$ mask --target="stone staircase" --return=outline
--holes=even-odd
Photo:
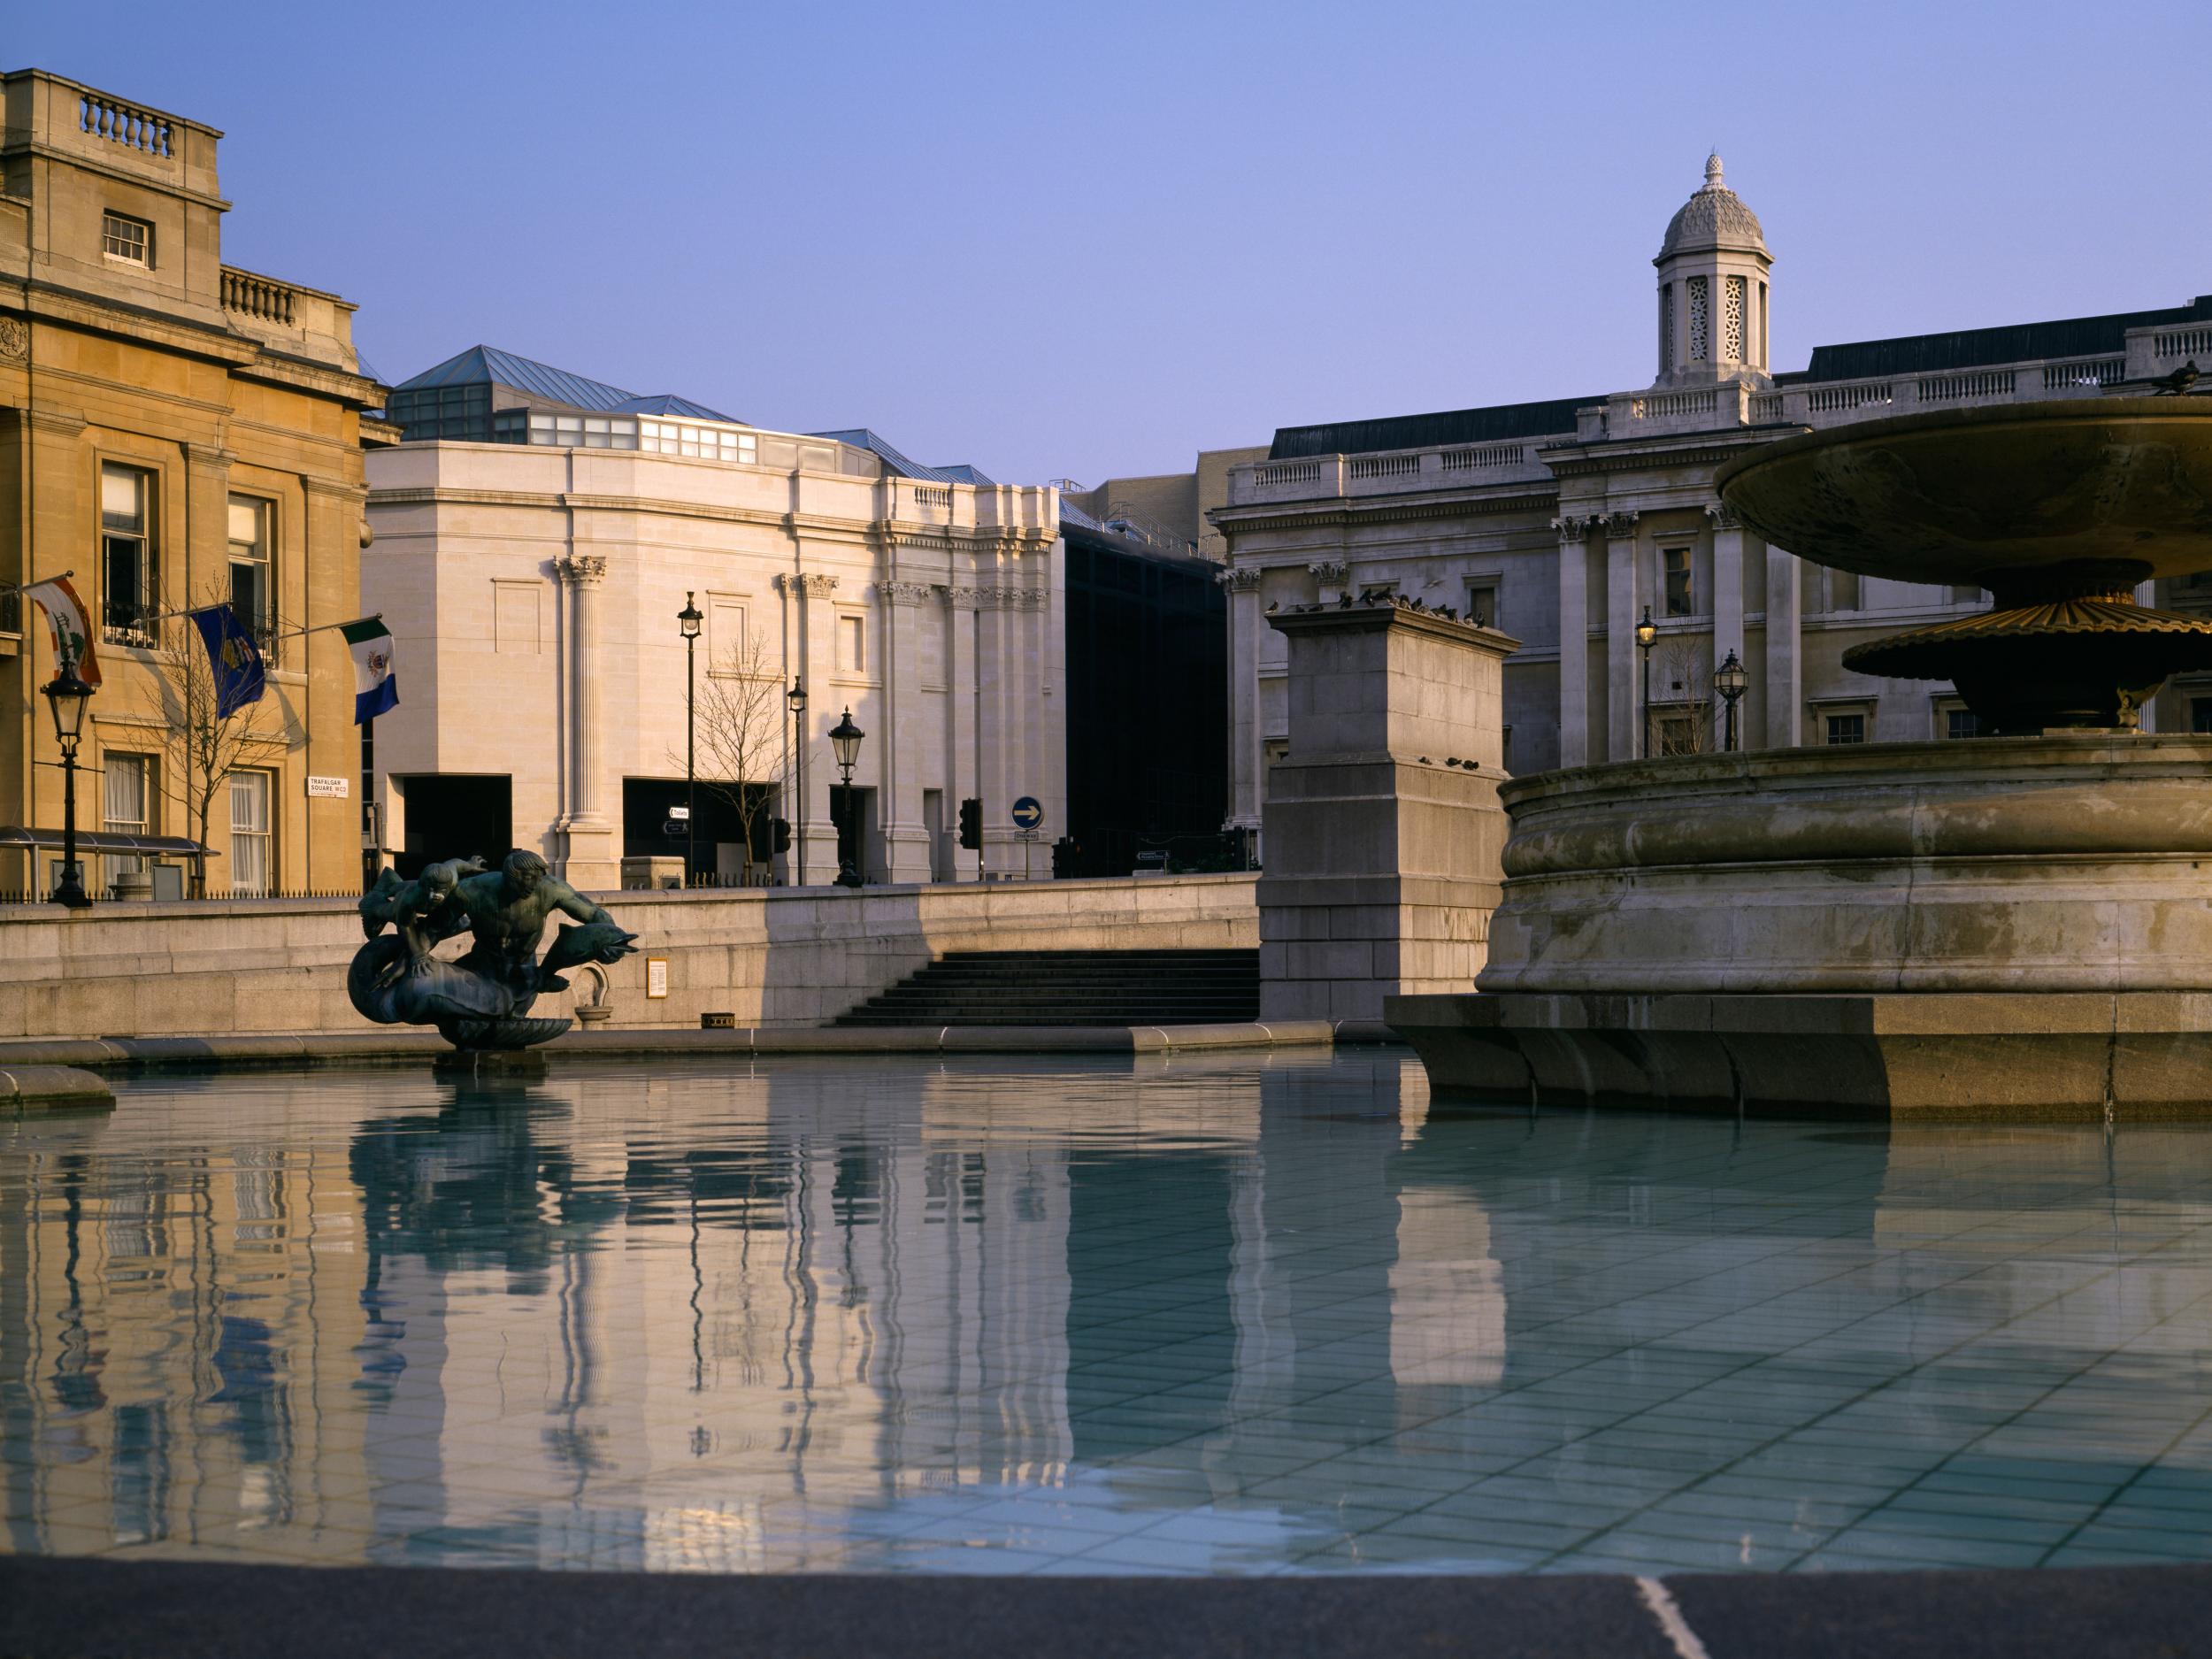
[[[841,1026],[986,1025],[1068,1026],[1216,1024],[1254,1021],[1258,1017],[1258,951],[1226,949],[1178,950],[958,952],[949,954],[836,1019]]]

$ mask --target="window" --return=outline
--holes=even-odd
[[[1492,628],[1502,628],[1498,583],[1494,580],[1486,580],[1469,584],[1466,618],[1478,625]]]
[[[228,499],[229,601],[242,626],[252,635],[266,657],[273,657],[276,626],[270,557],[273,503],[234,495]]]
[[[856,675],[864,674],[867,669],[866,656],[865,618],[859,615],[841,615],[837,626],[837,659],[841,672]]]
[[[150,833],[150,757],[108,752],[103,757],[104,803],[103,826],[105,831],[142,836]],[[109,879],[139,872],[144,861],[132,856],[111,856],[107,861]]]
[[[727,463],[751,465],[757,463],[757,438],[754,434],[643,419],[639,424],[638,448],[648,452],[716,459]]]
[[[152,230],[150,223],[110,211],[103,214],[103,250],[106,258],[150,268],[151,265]]]
[[[232,893],[235,896],[262,896],[269,894],[273,860],[271,822],[272,773],[245,770],[230,775]]]
[[[1747,296],[1747,280],[1741,276],[1729,276],[1725,280],[1724,308],[1724,357],[1732,361],[1742,361],[1745,357]]]
[[[1688,320],[1688,359],[1694,362],[1707,360],[1710,355],[1710,311],[1708,278],[1702,275],[1687,278]]]
[[[152,474],[137,469],[104,465],[101,481],[104,636],[115,642],[150,646],[148,621],[155,613],[152,546],[150,530]]]
[[[1664,614],[1670,617],[1686,617],[1694,614],[1694,601],[1691,553],[1687,548],[1674,548],[1663,550]]]
[[[1855,573],[1830,568],[1826,572],[1827,581],[1828,608],[1832,612],[1857,611],[1862,606],[1862,579]]]
[[[1945,729],[1944,733],[1945,740],[1960,740],[1975,738],[1980,734],[1978,717],[1970,710],[1954,706],[1944,710]]]
[[[1855,712],[1831,713],[1825,716],[1825,742],[1830,745],[1864,743],[1867,740],[1865,713]]]
[[[1694,710],[1677,710],[1655,714],[1654,734],[1654,753],[1661,757],[1694,755],[1705,751],[1704,724],[1701,712]]]
[[[1661,284],[1659,294],[1659,319],[1660,337],[1659,366],[1663,374],[1673,368],[1673,287],[1671,283]]]

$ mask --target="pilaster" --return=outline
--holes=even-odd
[[[838,722],[842,708],[831,687],[835,674],[834,597],[839,578],[825,572],[807,572],[795,576],[802,603],[802,672],[809,690],[809,703],[802,722],[800,740],[803,760],[804,799],[799,803],[805,831],[803,864],[796,884],[833,881],[838,872],[837,827],[830,806],[830,792],[838,779],[832,752],[821,736]]]
[[[1767,748],[1787,748],[1800,745],[1802,702],[1801,563],[1794,555],[1770,546],[1766,554],[1765,670],[1764,695]]]
[[[1257,831],[1261,825],[1262,791],[1261,739],[1259,712],[1260,572],[1256,568],[1233,566],[1217,573],[1216,580],[1229,594],[1229,660],[1231,680],[1231,811],[1225,828]]]
[[[883,605],[887,661],[884,677],[888,709],[882,778],[885,799],[885,841],[888,879],[894,883],[926,883],[931,879],[930,849],[922,810],[926,723],[921,700],[921,607],[936,603],[936,588],[922,582],[885,581],[876,588]]]
[[[951,586],[943,590],[948,641],[949,717],[948,722],[949,798],[946,809],[948,823],[956,835],[952,864],[955,880],[972,881],[977,878],[976,852],[956,845],[959,803],[979,795],[979,703],[977,657],[979,592],[976,588]]]
[[[1601,520],[1607,540],[1608,587],[1607,605],[1607,647],[1609,703],[1606,760],[1626,760],[1640,756],[1639,728],[1643,712],[1640,701],[1641,677],[1635,636],[1640,604],[1645,602],[1636,528],[1639,514],[1632,510],[1606,514]]]
[[[1585,765],[1589,760],[1588,660],[1588,571],[1585,546],[1590,518],[1569,516],[1550,521],[1559,539],[1558,571],[1560,660],[1559,669],[1558,752],[1562,768]]]
[[[1712,665],[1716,670],[1732,651],[1741,663],[1745,648],[1743,600],[1743,533],[1740,519],[1723,503],[1709,503],[1705,511],[1712,525]],[[1739,725],[1740,741],[1749,737]]]

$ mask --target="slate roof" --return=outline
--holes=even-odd
[[[874,453],[897,475],[933,482],[969,482],[954,475],[957,469],[934,469],[912,461],[870,429],[865,427],[813,432],[808,435],[838,442]]]
[[[1604,402],[1604,393],[1589,396],[1277,429],[1270,451],[1270,459],[1471,444],[1573,433],[1576,429],[1576,408]]]
[[[488,384],[505,386],[580,410],[608,413],[674,414],[741,425],[733,417],[670,394],[642,396],[498,349],[479,344],[401,383],[395,390],[429,389],[459,385]]]
[[[1885,375],[1935,373],[1995,364],[2123,355],[2126,331],[2131,328],[2212,321],[2212,296],[2200,296],[2185,306],[1816,347],[1807,370],[1775,376],[1780,385],[1846,380]]]

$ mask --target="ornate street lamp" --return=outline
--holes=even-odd
[[[90,907],[92,901],[83,887],[76,850],[76,756],[93,687],[78,676],[73,661],[65,660],[53,680],[42,689],[51,706],[65,777],[64,860],[61,879],[50,895],[52,901],[73,910]]]
[[[858,839],[859,826],[851,778],[864,733],[853,721],[848,706],[839,724],[829,732],[834,757],[842,774],[848,826],[854,858],[849,872],[841,870],[839,884],[859,887],[864,886],[864,857]]]
[[[1713,672],[1712,680],[1714,687],[1723,696],[1725,705],[1725,752],[1734,752],[1738,747],[1737,706],[1747,686],[1747,674],[1732,648]]]
[[[802,680],[795,675],[785,698],[794,721],[795,800],[790,809],[795,847],[794,887],[803,886],[805,821],[804,787],[805,733],[804,719],[808,701]]]
[[[1657,636],[1657,630],[1647,604],[1634,631],[1635,640],[1641,654],[1642,726],[1642,757],[1648,759],[1651,750],[1651,723],[1649,686],[1651,652]]]
[[[695,879],[695,645],[702,630],[703,617],[695,605],[693,590],[687,590],[686,605],[678,614],[680,631],[687,648],[687,849],[685,886],[687,889]]]

